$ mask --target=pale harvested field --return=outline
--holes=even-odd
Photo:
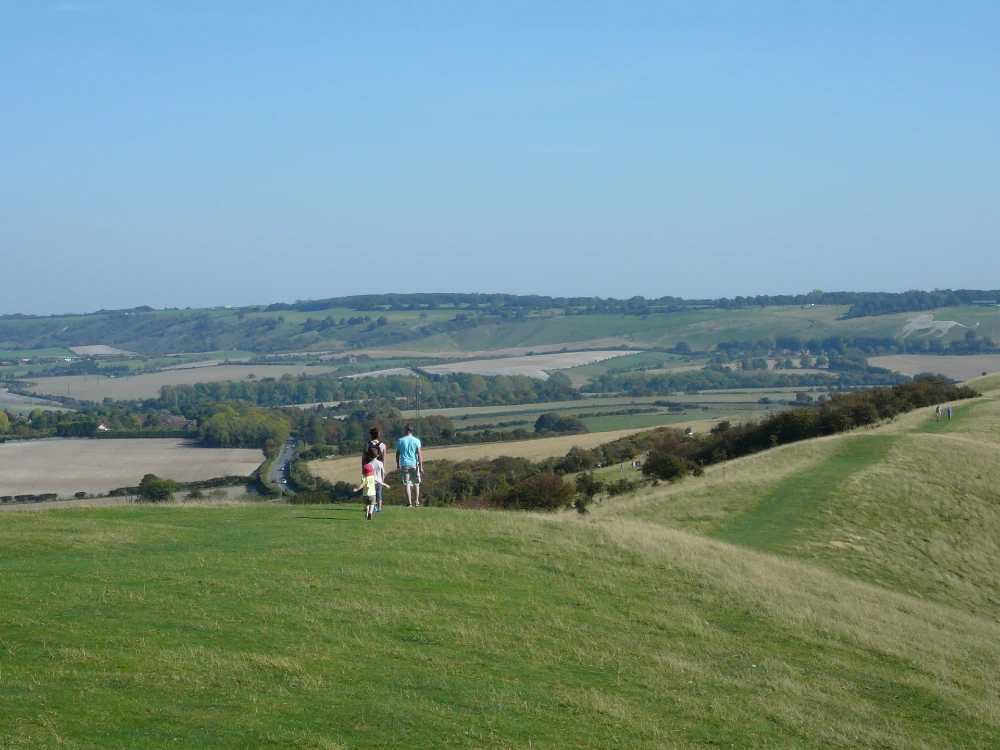
[[[37,379],[32,390],[36,393],[46,395],[69,396],[77,399],[101,402],[106,396],[118,400],[145,399],[158,397],[162,385],[192,385],[196,383],[246,380],[251,373],[259,379],[267,377],[279,378],[285,374],[297,375],[301,374],[318,375],[332,371],[333,367],[292,365],[223,365],[221,366],[170,370],[122,378],[112,378],[97,375],[63,376]]]
[[[43,406],[61,406],[58,402],[49,401],[45,399],[32,397],[11,393],[6,389],[0,389],[0,404],[34,405]]]
[[[262,451],[245,449],[213,449],[199,447],[189,441],[165,439],[105,440],[77,439],[55,439],[0,444],[0,495],[58,493],[60,497],[71,497],[75,492],[102,493],[118,487],[136,485],[146,473],[181,481],[193,481],[228,475],[248,475],[264,461]]]
[[[455,461],[489,459],[501,456],[519,457],[537,460],[565,455],[573,447],[591,448],[635,433],[647,431],[648,428],[624,430],[511,442],[427,448],[423,452],[424,461],[447,460]],[[341,481],[356,482],[360,475],[360,464],[358,455],[309,462],[308,467],[313,474],[333,482]],[[713,420],[680,423],[669,426],[680,429],[690,426],[697,432],[706,431],[717,423]],[[395,466],[393,445],[389,445],[387,456],[388,469],[393,470]],[[387,481],[391,485],[399,476],[394,477],[391,470]]]
[[[515,357],[476,360],[427,366],[419,368],[429,373],[440,375],[462,373],[485,375],[522,375],[543,380],[548,378],[548,371],[571,368],[638,353],[634,351],[611,350],[607,351],[567,352]],[[375,371],[358,375],[352,377],[373,377],[391,374],[405,374],[400,367],[389,370]]]
[[[136,353],[130,351],[122,350],[112,346],[104,345],[92,345],[90,346],[68,347],[73,353],[83,356],[103,356],[126,355],[133,355]]]
[[[560,352],[569,345],[564,343],[468,351],[458,349],[438,350],[429,349],[425,350],[401,348],[397,349],[371,349],[330,352],[330,356],[341,357],[347,354],[370,356],[374,358],[405,357],[435,357],[444,359],[484,357],[514,357],[526,355],[530,352],[539,353],[551,353]],[[588,347],[595,349],[622,346],[633,346],[633,342],[624,338],[611,337],[599,339],[572,342],[572,346],[580,348]],[[445,337],[439,335],[431,338],[441,340]],[[316,354],[316,352],[303,352],[300,354]]]
[[[911,377],[923,373],[942,374],[952,379],[964,381],[982,376],[984,372],[990,374],[1000,371],[1000,354],[963,356],[949,355],[894,355],[869,358],[869,365],[886,368]]]

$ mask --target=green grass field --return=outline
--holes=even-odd
[[[75,356],[69,349],[58,347],[50,347],[48,348],[32,349],[0,350],[0,360],[5,359],[35,358],[38,357],[68,357]]]
[[[0,513],[0,748],[288,747],[321,748],[394,747],[699,747],[992,748],[1000,735],[1000,576],[996,571],[1000,525],[1000,399],[994,396],[959,406],[954,422],[936,423],[925,409],[870,430],[795,444],[712,467],[701,478],[640,489],[633,496],[607,499],[588,514],[537,515],[394,507],[366,523],[358,506],[237,505],[109,508]]]

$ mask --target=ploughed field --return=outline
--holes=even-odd
[[[1000,372],[1000,354],[991,354],[987,355],[893,355],[869,358],[870,366],[883,367],[911,377],[923,373],[942,374],[949,378],[962,381],[980,377],[985,373],[989,374]]]
[[[194,481],[229,475],[248,475],[262,463],[263,455],[260,450],[203,448],[189,441],[170,439],[51,439],[0,443],[0,496],[28,494],[58,493],[59,497],[70,497],[77,492],[100,494],[119,487],[136,485],[147,472],[178,481]]]
[[[159,397],[162,385],[191,385],[198,383],[247,380],[251,374],[259,379],[267,377],[279,378],[285,374],[297,375],[301,374],[318,375],[333,371],[331,366],[278,365],[219,365],[181,369],[171,369],[158,372],[125,377],[111,377],[100,375],[56,376],[36,379],[30,389],[34,393],[45,395],[68,396],[76,399],[100,402],[109,397],[118,400],[146,399]]]

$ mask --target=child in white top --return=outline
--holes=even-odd
[[[364,496],[366,501],[365,514],[367,520],[371,520],[377,499],[377,488],[382,487],[388,488],[389,486],[376,476],[375,468],[372,464],[375,460],[375,454],[372,450],[369,455],[369,462],[364,465],[362,472],[363,476],[361,484],[353,490],[357,492],[364,490]],[[382,472],[384,476],[384,467]]]

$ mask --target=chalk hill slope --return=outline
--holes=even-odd
[[[630,499],[608,500],[585,518],[392,508],[369,524],[356,507],[144,507],[8,514],[0,528],[0,747],[702,747],[995,747],[1000,731],[1000,632],[997,573],[991,572],[999,516],[997,398],[988,397],[959,408],[957,421],[939,426],[925,410],[875,430],[790,446],[712,469],[699,479],[644,490]]]

